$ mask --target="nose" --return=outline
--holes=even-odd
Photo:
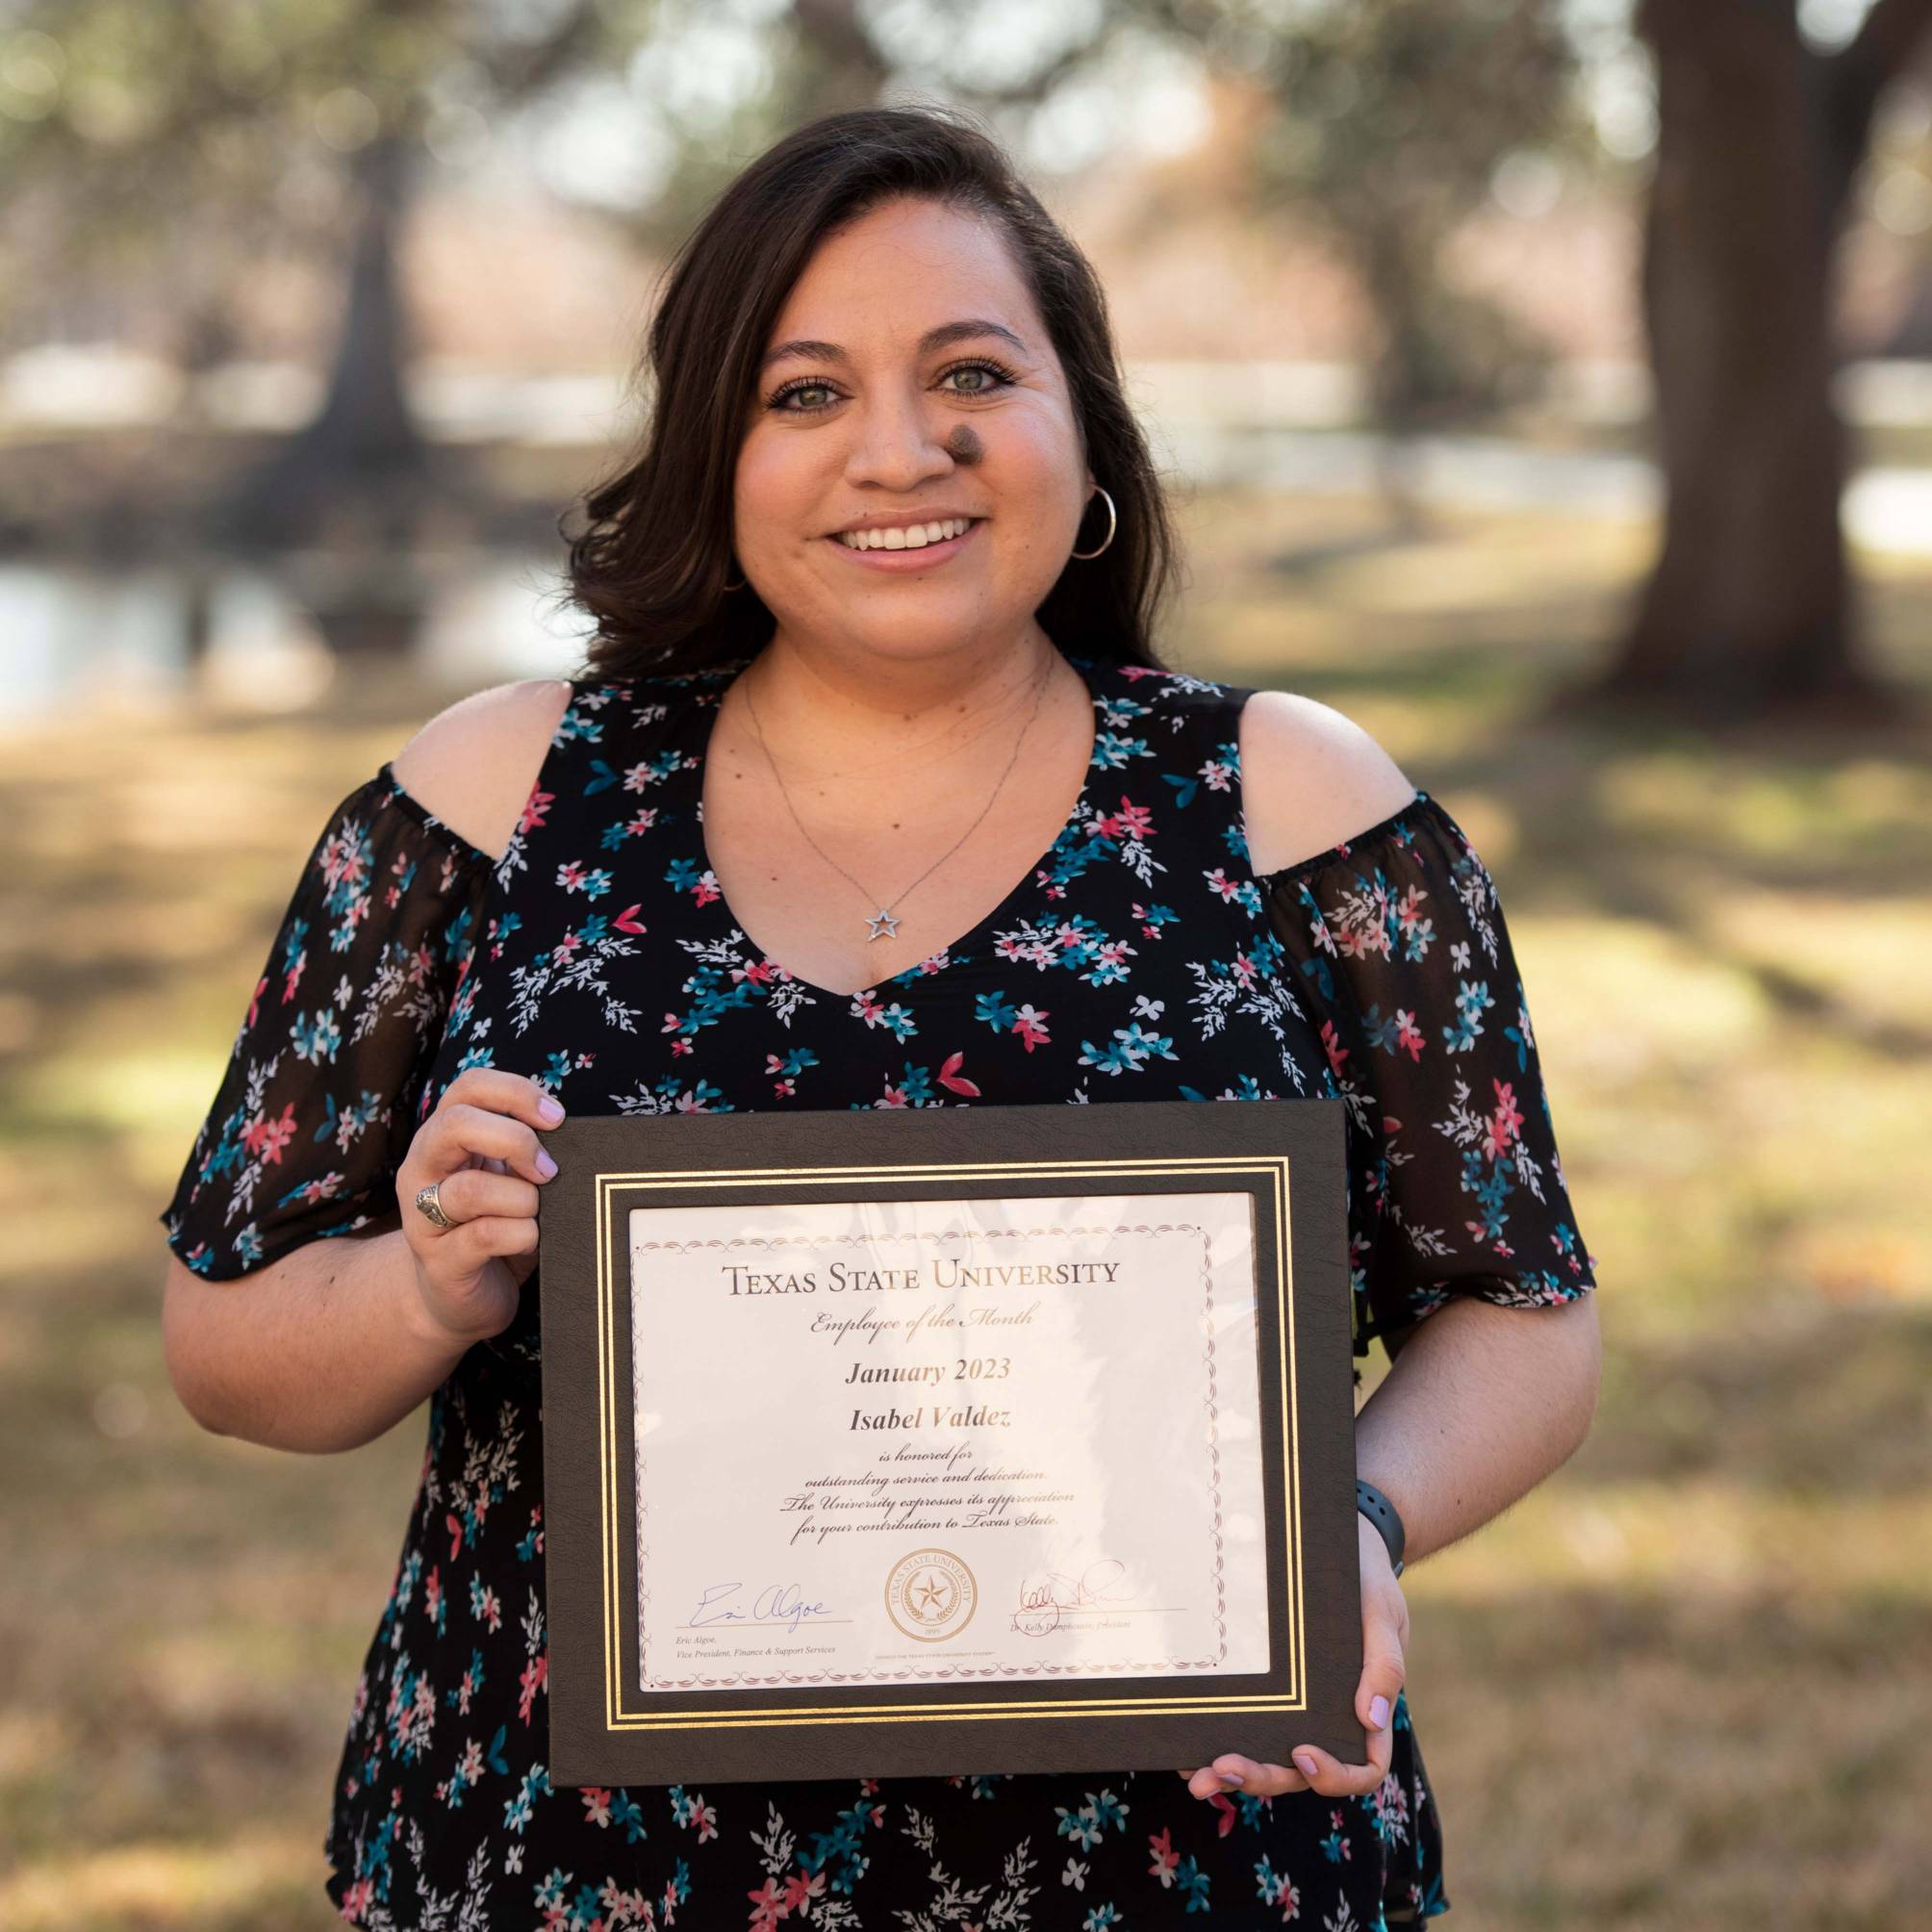
[[[950,423],[937,406],[913,389],[870,392],[845,418],[853,427],[846,472],[850,483],[895,491],[911,491],[931,478],[949,473],[955,464],[943,440]]]

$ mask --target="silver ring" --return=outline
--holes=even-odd
[[[440,1182],[432,1182],[416,1191],[415,1202],[418,1209],[438,1228],[447,1230],[458,1224],[450,1219],[441,1206],[438,1191]]]

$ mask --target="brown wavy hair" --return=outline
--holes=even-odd
[[[676,251],[649,332],[647,376],[653,405],[639,445],[618,472],[584,494],[588,524],[569,542],[567,600],[595,621],[584,662],[593,678],[693,672],[754,654],[772,637],[776,621],[748,581],[730,591],[735,462],[767,340],[787,296],[820,242],[887,199],[904,194],[940,200],[1001,223],[1065,372],[1088,468],[1116,503],[1118,531],[1099,558],[1070,562],[1035,614],[1059,648],[1081,657],[1164,669],[1153,643],[1157,616],[1178,576],[1178,545],[1163,486],[1123,392],[1104,291],[1091,264],[1050,216],[996,141],[966,114],[948,108],[892,106],[831,114],[788,134],[734,178]],[[1093,497],[1074,547],[1092,549],[1106,534],[1105,504]]]

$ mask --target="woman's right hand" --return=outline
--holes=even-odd
[[[416,1264],[416,1288],[433,1331],[466,1346],[498,1334],[515,1319],[521,1287],[536,1266],[538,1187],[557,1170],[537,1135],[562,1120],[563,1107],[531,1079],[505,1070],[477,1066],[460,1072],[416,1132],[396,1176],[396,1193],[404,1233]],[[438,1183],[437,1199],[453,1227],[441,1229],[416,1207],[416,1194],[433,1182]]]

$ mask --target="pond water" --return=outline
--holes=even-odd
[[[474,688],[518,677],[566,675],[579,664],[589,623],[561,606],[561,574],[544,556],[447,553],[411,558],[399,581],[349,585],[321,559],[293,560],[282,571],[240,565],[123,571],[0,563],[0,724],[28,725],[72,706],[108,699],[165,698],[197,691],[263,710],[295,710],[310,704],[369,653],[407,660],[431,685]]]

